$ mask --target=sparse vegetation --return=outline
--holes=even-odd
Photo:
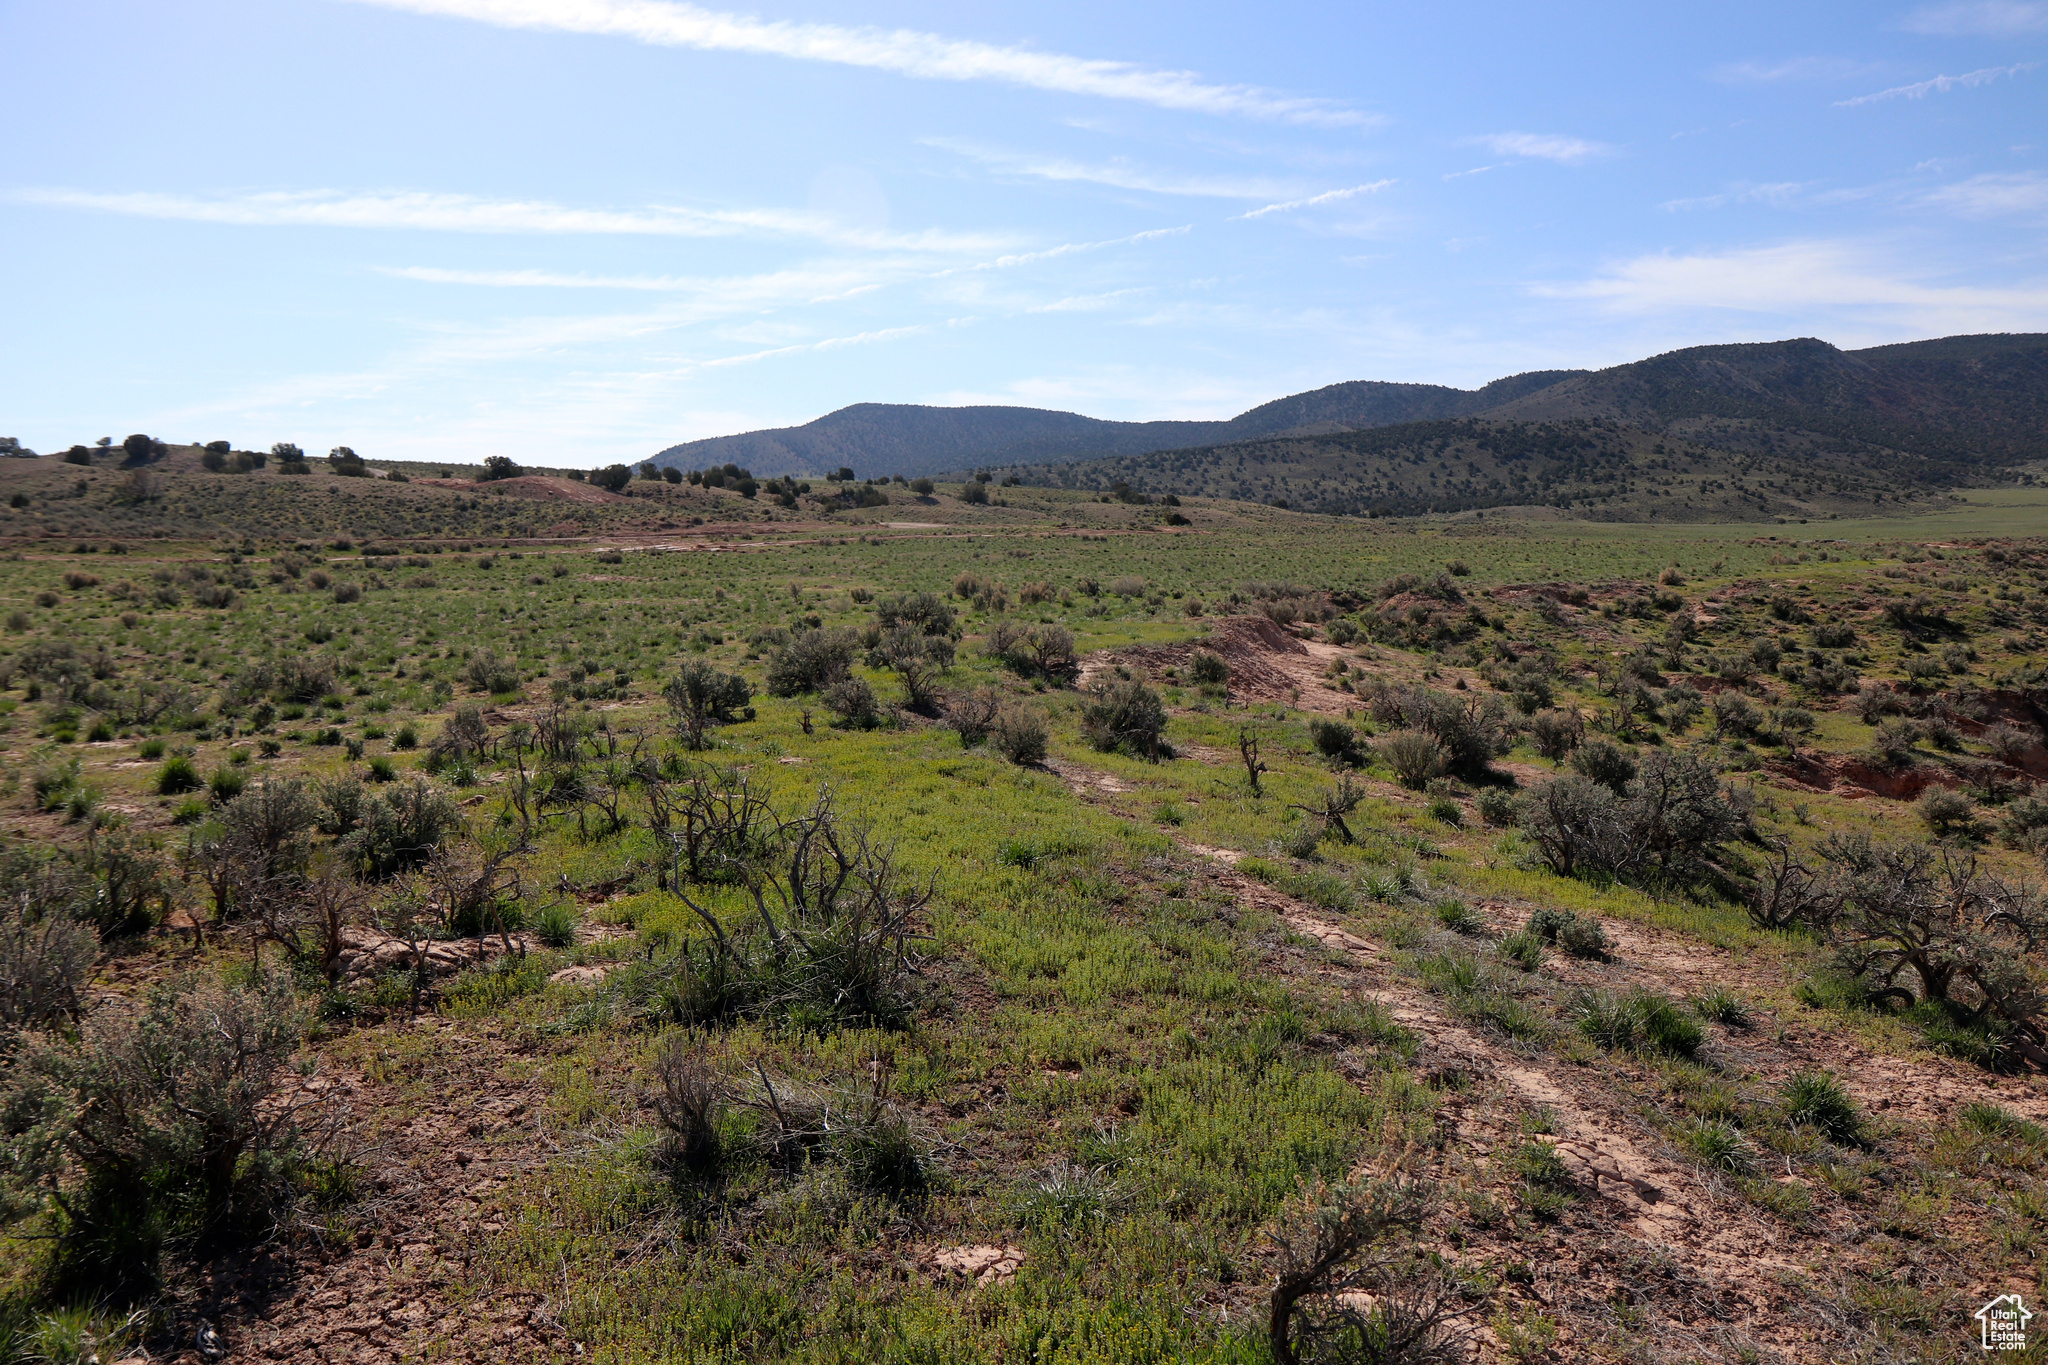
[[[1937,1358],[1954,1324],[1899,1309],[1889,1248],[1910,1244],[1924,1295],[2031,1276],[2029,1193],[2044,1117],[2012,1075],[2040,1071],[2038,858],[2041,547],[1944,522],[1706,527],[1337,521],[1128,488],[1104,502],[1005,480],[943,481],[900,534],[909,485],[713,472],[596,482],[531,518],[519,492],[556,475],[411,468],[405,485],[317,460],[220,465],[177,447],[148,459],[157,501],[128,501],[120,459],[4,461],[43,526],[0,558],[0,809],[0,1064],[6,1204],[0,1319],[167,1359],[192,1347],[202,1300],[234,1358],[334,1330],[334,1289],[421,1304],[448,1341],[522,1358],[581,1344],[591,1357],[1215,1359],[1470,1358],[1482,1322],[1508,1354],[1599,1353],[1619,1322],[1672,1356],[1856,1354],[1864,1337],[1808,1342],[1768,1273],[1703,1255],[1678,1223],[1651,1249],[1628,1219],[1642,1179],[1680,1206],[1768,1216],[1782,1261],[1823,1267],[1895,1357]],[[194,1018],[249,1019],[248,1084],[231,1080]],[[1565,1276],[1596,1246],[1631,1296],[1587,1298]],[[204,1295],[265,1265],[270,1318]],[[666,553],[697,515],[736,553]],[[1696,1312],[1731,1293],[1755,1305],[1755,1333]],[[345,480],[353,525],[297,508]],[[205,541],[142,534],[175,510]],[[219,1096],[166,1082],[172,1052]],[[566,515],[584,541],[531,540]],[[2010,1233],[1943,1215],[1982,1206]]]

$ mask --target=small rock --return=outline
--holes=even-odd
[[[933,1265],[943,1272],[974,1277],[977,1287],[1008,1281],[1028,1258],[1024,1250],[1010,1246],[978,1244],[965,1246],[935,1248],[930,1258]]]

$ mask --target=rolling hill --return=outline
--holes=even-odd
[[[848,406],[804,425],[707,439],[670,446],[653,457],[656,464],[687,469],[734,463],[758,475],[825,473],[846,465],[863,477],[949,473],[991,466],[1087,459],[1301,432],[1338,431],[1473,414],[1531,394],[1583,373],[1576,371],[1546,371],[1508,377],[1471,392],[1439,385],[1352,381],[1274,400],[1226,421],[1118,422],[1041,409],[996,406],[942,407],[871,403]]]
[[[1525,390],[1471,416],[1268,436],[1088,461],[1011,466],[1000,472],[1028,483],[1110,493],[1206,495],[1347,515],[1400,515],[1538,505],[1597,519],[1707,519],[1825,515],[1940,499],[1953,487],[2034,476],[2023,467],[2048,458],[2048,335],[1959,337],[1847,352],[1813,339],[1683,350]]]

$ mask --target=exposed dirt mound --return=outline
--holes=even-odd
[[[1893,771],[1853,756],[1824,755],[1803,755],[1796,760],[1773,761],[1765,766],[1773,775],[1811,790],[1833,792],[1850,800],[1876,796],[1899,800],[1914,800],[1930,787],[1960,788],[1966,784],[1960,776],[1946,768],[1922,763]]]
[[[1084,659],[1079,682],[1085,687],[1120,665],[1140,675],[1159,674],[1169,667],[1183,671],[1198,651],[1219,655],[1229,668],[1228,691],[1233,702],[1286,702],[1303,709],[1341,715],[1357,704],[1354,696],[1327,686],[1322,670],[1346,652],[1331,644],[1303,640],[1264,616],[1244,616],[1217,621],[1205,639],[1169,645],[1138,646],[1098,652]]]

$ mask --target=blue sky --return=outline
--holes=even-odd
[[[616,0],[0,0],[10,88],[0,132],[0,431],[43,449],[108,435],[354,446],[368,456],[592,465],[642,457],[676,440],[803,421],[854,401],[1018,403],[1127,419],[1225,416],[1282,394],[1361,377],[1474,385],[1522,369],[1612,364],[1684,345],[1814,334],[1848,347],[1964,332],[2048,330],[2048,3],[2012,0],[1837,4],[1219,3],[1054,0],[1023,8],[780,0],[763,9]]]

